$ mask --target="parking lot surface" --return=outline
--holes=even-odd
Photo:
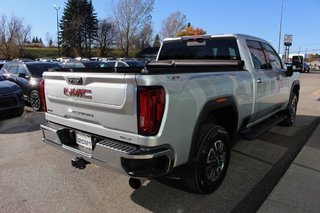
[[[230,165],[225,180],[217,191],[209,195],[198,195],[190,193],[185,189],[180,180],[164,178],[150,181],[145,181],[140,189],[136,190],[131,189],[128,184],[128,177],[92,164],[82,171],[71,167],[70,160],[74,157],[45,144],[41,140],[42,134],[39,127],[40,123],[44,121],[44,113],[34,112],[28,106],[22,117],[0,119],[0,206],[1,212],[253,212],[258,209],[288,168],[308,139],[319,122],[320,106],[320,90],[319,85],[320,73],[313,72],[301,74],[301,80],[300,101],[298,107],[297,122],[290,128],[277,126],[254,140],[250,141],[240,139],[233,148]]]

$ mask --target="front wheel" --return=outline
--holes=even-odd
[[[296,93],[292,93],[290,98],[289,103],[286,110],[286,119],[283,120],[280,124],[284,126],[292,126],[296,119],[296,114],[298,102],[298,98]]]
[[[225,176],[229,164],[230,158],[230,139],[228,134],[226,130],[222,127],[217,125],[211,124],[206,124],[202,129],[199,135],[198,143],[199,147],[198,152],[196,158],[196,168],[192,176],[183,178],[185,184],[191,190],[196,193],[203,194],[209,194],[216,190],[223,180]]]
[[[32,108],[36,111],[40,111],[42,110],[40,96],[38,91],[37,90],[33,90],[30,92],[30,96],[29,100]]]

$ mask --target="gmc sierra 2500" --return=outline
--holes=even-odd
[[[46,123],[41,126],[44,141],[76,156],[72,163],[76,168],[85,168],[86,163],[92,162],[101,165],[109,165],[131,177],[129,182],[132,187],[139,187],[139,179],[173,175],[181,178],[194,193],[211,193],[220,185],[226,173],[229,163],[231,146],[237,135],[241,135],[247,139],[252,139],[278,123],[288,126],[292,125],[295,120],[300,88],[299,73],[292,71],[292,67],[286,67],[269,43],[264,40],[251,36],[236,34],[229,35],[195,36],[165,39],[159,51],[157,60],[148,64],[145,69],[111,72],[97,72],[91,70],[67,72],[57,71],[44,73],[41,89],[45,111]]]

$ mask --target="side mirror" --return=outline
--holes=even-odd
[[[18,76],[19,77],[25,78],[26,76],[26,74],[24,73],[19,73]]]
[[[290,77],[293,75],[293,66],[288,66],[286,71],[286,75]]]
[[[27,79],[29,79],[29,75],[28,77],[25,73],[19,73],[18,76],[19,77]]]

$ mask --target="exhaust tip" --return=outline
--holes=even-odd
[[[140,180],[135,178],[130,178],[129,181],[130,188],[131,187],[134,189],[139,189],[141,186],[142,185]]]

